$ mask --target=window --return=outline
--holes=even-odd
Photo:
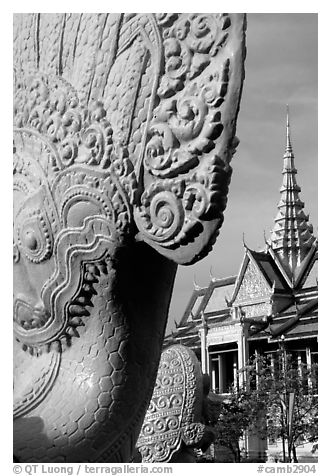
[[[211,386],[213,391],[217,393],[228,393],[233,385],[238,385],[238,377],[237,373],[238,365],[238,354],[237,345],[231,347],[233,348],[223,348],[221,347],[219,351],[210,351]]]

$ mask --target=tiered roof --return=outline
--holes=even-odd
[[[280,190],[281,196],[278,206],[278,213],[275,219],[269,242],[271,248],[276,254],[291,280],[294,284],[300,268],[316,240],[313,234],[313,228],[309,221],[308,215],[304,211],[304,204],[301,200],[299,194],[302,191],[296,181],[296,177],[297,171],[294,164],[294,156],[290,134],[289,114],[287,108],[286,135],[286,146],[285,153],[283,157],[283,182]]]
[[[176,332],[166,340],[167,345],[173,341],[180,342],[193,348],[199,348],[200,342],[197,330],[207,322],[209,328],[241,323],[249,328],[249,339],[275,339],[282,334],[291,338],[295,336],[317,335],[318,300],[317,271],[317,241],[313,234],[313,229],[304,210],[304,204],[298,195],[301,190],[296,181],[297,171],[294,164],[294,156],[290,134],[289,114],[287,108],[286,127],[286,147],[283,159],[283,179],[280,191],[281,197],[278,206],[278,211],[270,237],[266,242],[266,250],[261,252],[253,251],[245,245],[245,254],[238,275],[221,279],[212,278],[209,286],[202,288],[196,286],[180,321],[176,326]]]

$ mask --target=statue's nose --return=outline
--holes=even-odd
[[[24,300],[28,299],[30,305],[34,307],[36,303],[40,302],[40,294],[41,284],[37,278],[36,274],[37,270],[33,270],[35,265],[30,264],[26,259],[24,255],[20,250],[16,243],[14,246],[14,252],[13,250],[14,258],[13,274],[15,285],[15,297],[19,296],[24,297]]]

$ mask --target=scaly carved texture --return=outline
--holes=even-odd
[[[110,263],[100,274],[99,282],[94,284],[96,295],[93,301],[94,312],[84,318],[85,325],[77,327],[80,337],[73,339],[70,347],[65,347],[62,339],[60,349],[50,348],[50,354],[43,354],[40,358],[49,355],[60,355],[61,363],[57,378],[52,389],[35,408],[28,408],[28,412],[21,418],[15,419],[15,451],[23,461],[52,461],[57,462],[130,460],[130,451],[124,448],[131,437],[132,448],[154,384],[150,377],[156,371],[158,346],[162,343],[162,332],[158,325],[151,329],[144,338],[137,329],[146,318],[127,320],[127,312],[123,307],[121,294],[126,290],[114,290],[120,278],[114,280],[115,271]],[[37,356],[29,356],[18,348],[14,350],[21,359],[26,361],[25,370],[34,364],[33,360]],[[143,348],[132,338],[132,334],[142,342]],[[156,344],[154,348],[149,344],[153,340]],[[140,395],[139,390],[143,393],[147,391],[147,396]]]
[[[193,351],[181,345],[176,345],[168,348],[162,353],[154,390],[137,443],[138,448],[142,456],[142,461],[155,463],[171,461],[177,452],[182,448],[183,444],[187,446],[198,446],[204,434],[204,426],[200,423],[202,407],[202,377],[200,365]]]
[[[123,315],[114,305],[112,297],[113,271],[109,265],[101,275],[98,284],[94,286],[98,297],[94,300],[94,307],[99,311],[86,324],[81,333],[81,338],[77,340],[74,345],[61,355],[61,369],[52,391],[42,403],[34,411],[30,411],[28,417],[16,423],[19,430],[16,442],[16,448],[24,460],[45,461],[72,461],[81,460],[85,450],[89,450],[85,458],[91,461],[96,460],[101,447],[113,442],[118,431],[119,421],[125,427],[125,421],[132,417],[125,414],[126,402],[120,400],[121,389],[128,377],[127,361],[128,331]],[[36,428],[32,441],[26,441],[27,433],[31,431],[26,427],[35,422]],[[47,422],[47,428],[37,429],[42,421]],[[109,323],[109,313],[113,317]],[[128,403],[132,405],[132,397]]]
[[[15,16],[14,35],[15,98],[14,115],[14,273],[15,398],[17,409],[14,427],[16,457],[25,461],[129,461],[153,389],[176,266],[167,259],[187,264],[201,258],[209,249],[222,220],[230,172],[229,162],[235,146],[235,126],[242,86],[244,47],[244,19],[243,15],[149,14],[25,14]]]

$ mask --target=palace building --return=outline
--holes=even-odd
[[[317,270],[318,250],[317,241],[300,197],[301,190],[296,180],[296,171],[290,135],[289,118],[287,113],[286,136],[286,147],[283,159],[282,182],[277,212],[269,238],[265,240],[265,250],[256,252],[244,244],[243,257],[238,275],[217,279],[212,277],[208,286],[201,288],[196,285],[182,317],[176,327],[176,331],[166,338],[166,345],[173,343],[180,343],[194,350],[201,362],[203,372],[209,374],[213,392],[225,395],[233,384],[239,385],[243,374],[237,372],[253,355],[266,354],[273,360],[279,350],[280,342],[298,363],[304,363],[309,366],[318,361],[318,289]]]

